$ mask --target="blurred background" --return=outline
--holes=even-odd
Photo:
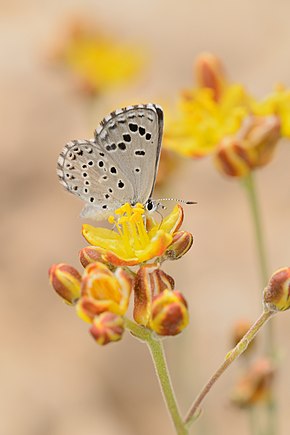
[[[278,81],[290,87],[290,3],[282,0],[231,1],[185,0],[174,2],[163,0],[123,1],[53,0],[49,2],[1,0],[0,44],[1,48],[0,83],[1,155],[0,163],[1,191],[1,282],[0,327],[1,343],[0,376],[1,381],[0,420],[0,435],[122,435],[173,434],[147,349],[127,334],[121,342],[101,348],[89,337],[87,325],[76,317],[74,310],[64,305],[49,286],[47,272],[51,263],[66,262],[79,268],[78,251],[87,244],[81,237],[80,201],[64,191],[59,184],[55,172],[57,156],[66,142],[74,138],[90,138],[98,122],[113,109],[132,103],[163,102],[175,98],[180,90],[193,86],[193,59],[202,51],[211,51],[222,59],[232,80],[244,83],[251,93],[259,97],[268,93]],[[166,269],[176,280],[176,286],[188,300],[191,319],[190,326],[177,338],[164,340],[173,382],[182,410],[186,411],[194,397],[230,348],[233,325],[241,317],[253,322],[261,312],[261,289],[252,225],[245,195],[238,182],[223,178],[214,168],[209,158],[197,161],[181,160],[172,176],[155,196],[179,197],[198,201],[198,205],[186,208],[184,228],[194,234],[195,243],[191,251],[179,262],[166,263]],[[93,23],[97,31],[132,54],[132,70],[125,81],[100,85],[97,90],[78,78],[63,63],[63,48],[68,34],[78,31],[77,21]],[[274,161],[257,173],[257,178],[271,271],[290,264],[289,222],[290,216],[289,141],[280,141]],[[250,433],[247,413],[236,408],[229,402],[232,389],[242,371],[243,362],[238,361],[221,379],[206,400],[203,414],[193,433],[208,435],[225,435]],[[290,315],[286,312],[274,318],[280,362],[275,387],[278,404],[278,435],[289,434],[290,372],[290,346],[289,341]]]

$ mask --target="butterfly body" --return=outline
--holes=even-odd
[[[125,203],[135,204],[142,203],[150,209],[154,207],[151,197],[155,182],[159,162],[163,127],[163,112],[161,108],[153,104],[131,106],[117,110],[105,117],[96,130],[94,139],[88,140],[76,140],[68,142],[58,157],[57,173],[61,184],[70,192],[80,197],[86,204],[82,212],[82,216],[100,219],[104,218]]]

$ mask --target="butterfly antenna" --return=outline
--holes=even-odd
[[[197,202],[193,201],[188,201],[180,199],[172,198],[160,198],[156,201],[173,201],[183,203],[188,205],[197,204]]]

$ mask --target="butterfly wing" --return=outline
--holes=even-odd
[[[68,142],[58,157],[57,173],[61,184],[70,192],[80,197],[86,204],[81,216],[101,219],[105,217],[125,202],[128,202],[134,194],[133,189],[128,178],[115,164],[108,154],[106,154],[94,140],[87,140]]]
[[[131,106],[112,112],[109,116],[104,119],[95,133],[96,142],[100,145],[104,153],[114,161],[116,166],[122,173],[126,175],[133,190],[133,195],[128,202],[134,204],[138,202],[145,203],[151,196],[155,183],[159,160],[163,128],[163,112],[161,108],[153,104],[148,104],[144,105]]]
[[[133,106],[115,111],[103,120],[96,131],[95,140],[70,141],[59,154],[57,171],[61,184],[70,192],[80,197],[86,204],[81,216],[102,219],[126,202],[133,204],[137,202],[145,203],[150,196],[154,187],[159,160],[163,125],[163,113],[161,108],[152,104]]]

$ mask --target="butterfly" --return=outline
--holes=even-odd
[[[158,208],[158,203],[151,198],[155,183],[159,163],[163,128],[163,110],[158,105],[152,104],[130,106],[114,111],[103,119],[95,132],[94,139],[88,140],[74,140],[67,143],[58,157],[57,172],[60,182],[68,191],[80,197],[86,204],[82,211],[81,216],[97,219],[103,219],[125,203],[129,203],[133,206],[137,203],[142,203],[146,210],[150,211]]]

